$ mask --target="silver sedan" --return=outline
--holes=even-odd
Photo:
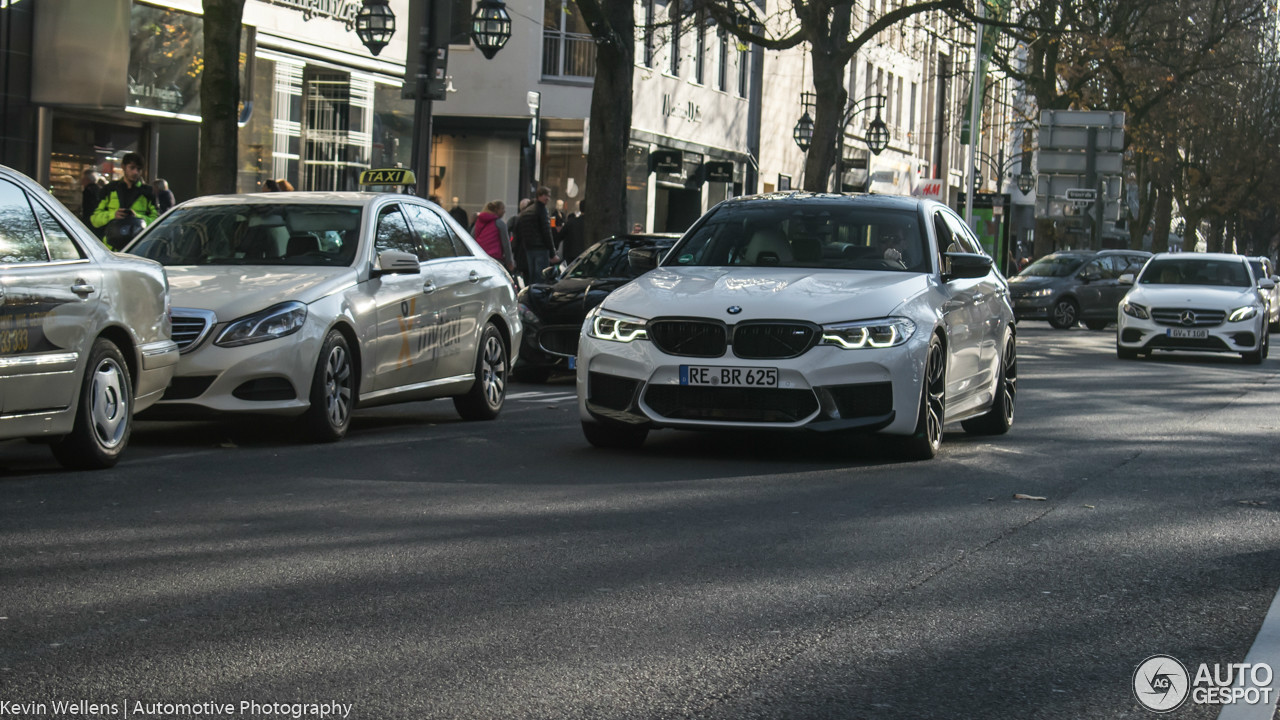
[[[20,173],[0,166],[0,439],[31,438],[49,441],[57,459],[67,467],[88,469],[113,466],[128,443],[133,414],[157,401],[168,384],[178,361],[178,346],[170,339],[169,298],[164,269],[153,261],[111,253],[48,193]]]
[[[440,207],[415,197],[395,194],[298,192],[203,197],[181,204],[140,235],[126,251],[157,260],[167,267],[174,300],[174,335],[183,352],[173,384],[154,411],[175,417],[259,414],[299,418],[303,431],[314,441],[333,441],[345,436],[355,407],[450,397],[463,419],[494,419],[504,404],[507,376],[522,333],[512,280]]]

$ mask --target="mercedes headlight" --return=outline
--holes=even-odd
[[[638,339],[647,339],[646,322],[637,318],[603,310],[597,307],[589,318],[589,335],[594,338],[619,342],[631,342]]]
[[[821,344],[837,346],[843,349],[882,348],[892,347],[906,343],[914,333],[915,325],[910,319],[899,317],[885,318],[828,325],[823,326]]]
[[[244,317],[230,323],[213,344],[223,347],[236,347],[269,340],[289,335],[301,329],[307,316],[307,306],[300,302],[292,301],[270,307],[262,311]]]
[[[1258,307],[1253,305],[1236,308],[1229,312],[1227,319],[1230,322],[1239,322],[1253,318],[1258,314]]]
[[[1149,311],[1145,306],[1126,301],[1121,304],[1121,309],[1123,313],[1132,317],[1145,320],[1150,319]]]

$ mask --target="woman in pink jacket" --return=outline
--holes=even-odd
[[[482,211],[478,213],[472,231],[473,237],[488,254],[500,262],[512,273],[515,269],[515,262],[510,244],[508,228],[502,218],[505,213],[505,203],[500,200],[494,200],[487,203]]]

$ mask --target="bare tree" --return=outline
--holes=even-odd
[[[587,172],[589,211],[585,213],[587,237],[605,237],[627,232],[626,181],[626,155],[630,137],[636,29],[633,3],[616,0],[575,0],[596,42],[596,65],[590,115],[590,160]]]

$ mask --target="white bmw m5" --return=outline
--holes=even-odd
[[[1005,281],[961,218],[940,203],[893,196],[778,193],[728,200],[705,214],[663,258],[661,265],[612,293],[585,319],[576,363],[578,400],[584,435],[596,447],[636,447],[656,428],[690,429],[761,428],[880,432],[897,437],[905,457],[927,460],[938,453],[945,423],[960,421],[970,433],[1003,434],[1013,422],[1017,377],[1015,329]],[[654,266],[656,257],[641,250],[631,253],[634,264]]]

